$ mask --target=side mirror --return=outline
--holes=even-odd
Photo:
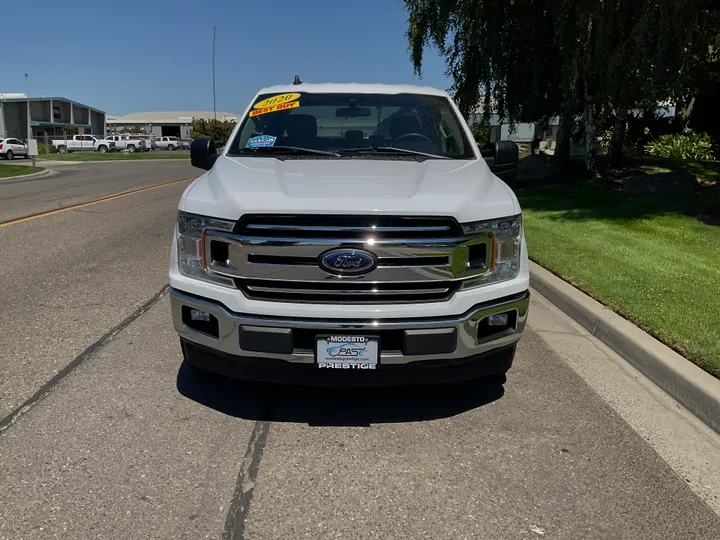
[[[494,166],[516,166],[519,160],[519,150],[517,144],[511,141],[499,141],[495,143],[494,156]]]
[[[216,146],[214,140],[209,138],[201,138],[193,141],[190,150],[191,162],[192,166],[205,170],[210,170],[213,166],[218,156]]]

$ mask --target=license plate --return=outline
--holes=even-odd
[[[374,337],[351,335],[333,335],[329,336],[318,336],[316,340],[316,363],[319,369],[356,369],[363,370],[376,369],[379,362],[379,337]]]

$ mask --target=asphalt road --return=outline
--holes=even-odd
[[[2,305],[0,345],[0,539],[293,539],[297,538],[570,539],[720,539],[720,438],[540,297],[534,296],[530,324],[506,384],[476,382],[448,387],[389,390],[322,390],[251,385],[193,373],[185,369],[170,318],[166,287],[169,244],[182,182],[71,210],[0,227]],[[56,175],[56,183],[0,184],[2,216],[31,214],[46,207],[53,190],[72,192],[76,201],[195,175],[187,166],[171,162],[158,164],[99,164],[83,166],[79,174]],[[4,199],[9,192],[16,198],[13,206]]]
[[[54,169],[51,175],[29,178],[18,178],[10,180],[0,180],[0,223],[38,213],[52,210],[113,194],[178,179],[199,177],[199,170],[193,168],[188,161],[181,160],[168,162],[162,161],[123,161],[107,163],[94,163],[90,162],[64,165],[53,165]]]

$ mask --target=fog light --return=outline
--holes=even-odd
[[[210,322],[210,314],[206,312],[196,309],[190,309],[190,317],[192,321],[203,321]]]
[[[488,317],[488,326],[508,326],[509,314],[507,313],[501,313],[499,314],[493,314]]]

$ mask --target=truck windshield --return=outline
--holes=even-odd
[[[405,150],[439,157],[461,159],[476,158],[462,123],[447,97],[419,94],[364,94],[308,93],[260,94],[244,119],[227,153],[231,155],[273,156],[287,148],[293,147],[364,156],[375,152],[387,155],[389,149]],[[278,152],[256,152],[257,148],[278,146]]]

